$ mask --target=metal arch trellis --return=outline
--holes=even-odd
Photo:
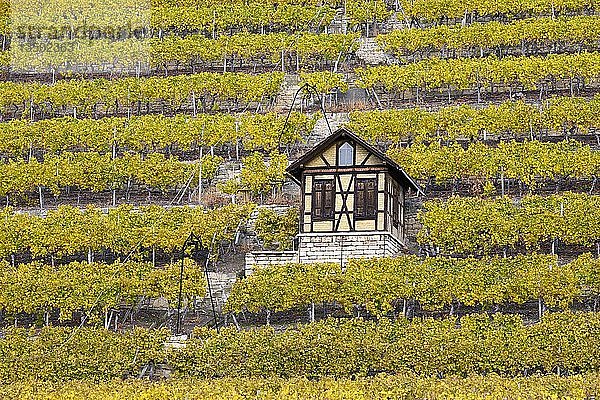
[[[191,248],[191,254],[194,261],[202,260],[204,264],[204,272],[207,283],[208,292],[210,299],[215,329],[219,332],[218,320],[217,318],[215,302],[213,297],[210,279],[208,272],[208,265],[210,258],[210,250],[203,245],[201,237],[192,232],[184,242],[181,249],[181,261],[179,281],[179,287],[177,311],[177,322],[176,333],[181,334],[181,325],[182,321],[181,314],[181,310],[183,291],[183,278],[185,254],[186,249]],[[213,244],[216,236],[216,232],[212,239]]]
[[[305,82],[295,93],[291,104],[278,139],[278,148],[281,153],[281,143],[282,137],[289,122],[294,105],[299,94],[303,90],[312,91],[317,97],[319,103],[319,107],[322,112],[330,134],[333,134],[326,112],[325,107],[323,103],[321,93],[320,94],[315,86]]]

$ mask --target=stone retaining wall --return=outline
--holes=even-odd
[[[305,234],[299,235],[299,262],[303,263],[324,262],[333,262],[345,264],[349,258],[364,258],[389,257],[397,255],[402,250],[402,245],[399,241],[389,234],[382,232],[362,232],[360,233],[338,233],[325,235]]]
[[[250,252],[245,255],[245,275],[247,276],[251,274],[255,266],[263,267],[274,264],[278,265],[298,262],[298,251],[262,251],[258,252]]]

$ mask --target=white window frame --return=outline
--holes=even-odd
[[[350,166],[354,165],[354,147],[348,142],[344,142],[338,149],[338,166]]]

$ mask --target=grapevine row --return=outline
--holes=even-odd
[[[310,73],[302,72],[299,74],[300,82],[310,85],[320,94],[327,94],[336,91],[344,93],[348,91],[349,87],[343,74],[326,71],[319,71]],[[312,95],[315,93],[304,90],[305,95]],[[324,97],[321,98],[324,102]]]
[[[200,162],[188,163],[157,153],[153,153],[145,157],[138,154],[129,154],[113,159],[109,153],[103,155],[93,152],[85,153],[64,153],[60,155],[47,155],[42,163],[36,160],[13,160],[0,164],[0,196],[29,193],[41,188],[47,188],[55,195],[59,195],[64,188],[73,187],[94,192],[101,192],[114,189],[131,188],[131,184],[139,184],[163,191],[184,186],[190,177],[198,174]],[[204,178],[212,178],[223,159],[207,155],[202,160]]]
[[[143,30],[157,35],[164,31],[187,32],[203,32],[209,34],[221,34],[233,31],[246,31],[257,32],[321,30],[331,24],[337,8],[345,5],[345,12],[351,25],[386,21],[393,13],[382,0],[349,0],[345,2],[336,1],[326,2],[282,2],[236,1],[214,2],[200,1],[181,3],[154,2],[147,4],[131,1],[107,1],[100,5],[82,1],[80,5],[70,1],[24,2],[12,12],[19,17],[9,25],[10,6],[8,0],[0,3],[0,33],[9,34],[11,30],[21,32],[30,27],[35,27],[41,32],[73,34],[72,26],[80,27],[85,20],[84,31],[76,30],[80,35],[96,32],[114,36],[124,29]],[[564,15],[595,12],[599,6],[596,0],[557,1],[539,0],[516,4],[507,0],[483,2],[472,0],[466,2],[455,0],[401,0],[398,18],[409,23],[421,22],[448,23],[463,21],[489,17],[499,19]],[[74,13],[63,12],[74,8]]]
[[[33,28],[43,34],[85,37],[91,33],[100,33],[106,36],[115,37],[122,31],[143,31],[151,35],[161,35],[164,31],[177,33],[200,32],[206,34],[226,34],[233,31],[274,32],[322,31],[331,24],[338,8],[345,5],[344,11],[351,26],[377,21],[381,22],[387,19],[392,13],[387,7],[384,1],[356,0],[321,2],[283,2],[237,1],[211,2],[203,1],[165,4],[161,2],[107,1],[100,5],[86,1],[75,2],[70,1],[18,2],[11,8],[8,1],[3,1],[0,7],[0,33],[6,35],[14,33],[24,36],[28,29]]]
[[[267,28],[271,31],[290,31],[321,30],[332,22],[336,10],[328,6],[323,6],[296,4],[268,4],[258,1],[249,2],[222,2],[212,5],[201,2],[196,5],[175,7],[171,5],[152,7],[150,21],[152,29],[171,31],[194,31],[218,33],[226,33],[233,30],[263,31]]]
[[[105,329],[83,328],[76,330],[67,328],[45,327],[40,332],[24,329],[8,329],[0,340],[0,379],[3,383],[35,380],[44,381],[66,381],[88,379],[97,381],[121,378],[129,374],[138,373],[149,360],[155,360],[162,356],[162,349],[169,334],[166,330],[135,329],[120,333],[113,332]]]
[[[517,57],[511,56],[500,58],[493,56],[475,59],[427,59],[411,64],[360,68],[356,70],[358,76],[357,85],[361,88],[383,90],[387,93],[399,93],[409,89],[442,90],[453,88],[461,90],[470,89],[484,89],[496,85],[519,86],[526,90],[539,89],[543,84],[580,79],[588,83],[594,83],[600,75],[600,53],[593,52],[576,54],[551,54],[547,56]]]
[[[533,138],[553,133],[562,135],[569,134],[586,134],[600,127],[600,95],[589,99],[574,97],[554,97],[543,102],[541,106],[527,104],[522,101],[507,101],[500,104],[477,108],[465,105],[444,107],[436,111],[419,108],[361,111],[351,111],[348,127],[370,141],[379,141],[396,143],[401,142],[466,139],[470,140]]]
[[[164,4],[160,2],[118,1],[107,1],[99,4],[83,0],[77,2],[69,0],[61,1],[19,2],[14,0],[11,8],[8,1],[3,1],[0,33],[5,34],[16,33],[23,36],[31,28],[43,34],[86,37],[90,33],[101,33],[106,36],[117,37],[120,32],[143,31],[150,34],[160,34],[165,31],[188,32],[227,33],[233,30],[270,31],[289,31],[320,30],[331,23],[336,10],[328,6],[306,5],[300,3],[268,4],[259,1],[241,2],[197,2],[193,4]]]
[[[520,53],[530,53],[538,48],[552,48],[554,43],[564,50],[587,48],[593,49],[597,46],[600,35],[600,17],[594,15],[555,19],[549,18],[541,18],[518,20],[505,24],[499,22],[477,23],[467,26],[455,26],[449,27],[445,25],[424,29],[417,28],[396,30],[391,33],[377,36],[378,43],[386,51],[391,52],[400,57],[413,56],[419,53],[425,55],[432,52],[436,53],[441,52],[442,56],[461,57],[488,54],[492,50],[499,48],[515,48]],[[527,51],[530,46],[534,48]],[[553,53],[558,50],[553,48]]]
[[[510,19],[517,17],[535,17],[543,15],[552,16],[575,13],[592,13],[600,8],[600,3],[596,0],[538,0],[516,3],[510,0],[488,1],[469,0],[465,1],[459,0],[402,0],[401,5],[406,16],[417,20],[436,21],[442,21],[449,18],[463,20],[468,16],[491,17]]]
[[[130,118],[118,117],[108,117],[100,119],[78,119],[71,117],[41,120],[37,122],[22,120],[13,120],[0,124],[0,152],[13,156],[25,157],[33,150],[55,153],[74,150],[93,151],[109,153],[115,145],[119,151],[126,150],[138,152],[155,152],[176,145],[178,149],[186,151],[197,150],[201,147],[241,144],[245,150],[267,149],[271,150],[279,146],[298,142],[312,131],[317,118],[293,112],[285,125],[285,116],[274,113],[260,114],[199,114],[195,117],[184,115],[169,117],[162,115],[152,115],[134,116]]]
[[[273,113],[264,114],[216,115],[199,114],[195,117],[180,115],[169,117],[158,115],[133,116],[129,119],[116,117],[109,117],[96,120],[67,117],[30,122],[26,120],[13,120],[0,124],[0,152],[13,156],[26,156],[32,149],[53,152],[79,150],[109,152],[114,144],[117,148],[143,152],[156,151],[176,144],[179,149],[192,150],[205,146],[234,145],[240,141],[246,150],[266,149],[271,150],[277,147],[281,138],[281,144],[294,143],[312,131],[317,118],[293,112],[282,135],[284,117]],[[418,108],[376,111],[356,111],[351,113],[348,127],[371,141],[393,142],[469,139],[474,140],[489,138],[527,138],[540,136],[549,131],[559,133],[585,133],[600,126],[600,96],[591,99],[562,97],[552,98],[539,107],[518,101],[480,108],[465,106],[451,106],[433,112]],[[312,73],[306,81],[319,87],[321,81],[314,80]],[[335,85],[338,81],[332,81],[327,87]]]
[[[60,71],[64,69],[69,70],[86,66],[93,72],[99,72],[98,67],[106,64],[115,69],[128,69],[133,71],[138,64],[153,69],[176,65],[198,67],[213,66],[217,63],[230,70],[239,65],[266,67],[272,68],[275,64],[281,64],[283,58],[286,64],[291,63],[296,69],[328,63],[343,61],[358,48],[358,34],[315,34],[305,33],[293,36],[284,33],[270,34],[257,34],[242,33],[234,35],[211,39],[196,34],[184,37],[170,36],[162,38],[139,39],[133,38],[117,41],[105,39],[93,39],[53,40],[45,44],[46,51],[34,52],[30,43],[12,43],[11,48],[0,55],[0,66],[10,67],[12,71]]]
[[[100,112],[118,112],[120,107],[131,107],[161,101],[164,107],[165,103],[176,110],[184,105],[211,110],[227,104],[244,105],[259,103],[276,95],[280,90],[283,79],[283,73],[270,73],[255,75],[240,73],[197,73],[199,74],[162,77],[107,79],[83,80],[78,79],[59,81],[51,85],[27,82],[0,82],[0,110],[5,113],[14,107],[23,107],[26,114],[31,107],[57,111],[65,107],[77,108],[79,114],[87,115]]]
[[[486,314],[439,321],[431,319],[393,322],[383,319],[376,323],[358,319],[342,322],[329,320],[301,326],[296,330],[288,330],[280,334],[270,327],[239,333],[233,329],[227,330],[218,335],[204,331],[188,342],[185,348],[175,354],[170,363],[178,373],[205,378],[225,376],[240,377],[279,376],[287,377],[304,376],[314,377],[333,376],[337,377],[362,376],[378,373],[394,373],[413,372],[429,376],[438,374],[443,376],[453,374],[496,373],[515,376],[529,371],[552,372],[591,372],[600,369],[598,345],[600,317],[596,314],[557,313],[545,315],[540,323],[525,327],[520,317],[512,315],[495,315],[492,320]]]
[[[0,295],[0,308],[6,313],[13,316],[19,313],[36,314],[60,310],[60,319],[71,320],[74,311],[83,311],[88,319],[93,319],[111,309],[123,306],[133,306],[143,297],[156,298],[163,297],[170,301],[171,307],[177,301],[179,290],[179,263],[156,269],[151,263],[131,262],[116,262],[112,264],[77,262],[56,266],[36,262],[29,264],[23,264],[13,267],[6,263],[0,263],[0,277],[3,289]],[[204,298],[206,289],[203,266],[188,261],[184,273],[182,294],[184,301],[192,301],[194,297]],[[89,315],[91,309],[93,314]]]
[[[268,311],[282,311],[308,306],[312,303],[336,303],[341,305],[351,314],[355,306],[364,307],[371,313],[381,315],[406,305],[406,301],[416,301],[425,311],[441,310],[452,305],[481,306],[488,308],[493,305],[512,303],[522,304],[532,300],[541,300],[548,306],[565,308],[584,295],[597,297],[600,293],[599,261],[586,254],[566,265],[559,266],[556,256],[542,255],[525,255],[512,258],[487,257],[480,259],[468,258],[462,259],[439,257],[421,259],[415,256],[350,261],[344,270],[337,264],[300,264],[274,265],[255,271],[248,277],[235,283],[226,305],[226,310],[238,312],[246,310],[253,312]]]
[[[600,242],[600,197],[581,194],[566,193],[547,197],[535,196],[525,196],[517,204],[505,197],[492,199],[453,197],[446,201],[427,201],[418,217],[424,228],[418,233],[418,240],[422,243],[431,243],[439,247],[441,252],[476,253],[495,251],[522,246],[532,249],[538,248],[542,244],[547,244],[557,240],[568,245],[589,246]]]
[[[379,373],[415,373],[427,376],[468,375],[478,373],[495,373],[510,376],[540,372],[582,373],[600,371],[600,350],[597,345],[600,333],[600,316],[595,314],[547,313],[539,324],[525,326],[520,317],[512,315],[495,315],[492,320],[486,315],[467,316],[460,319],[435,320],[431,319],[393,322],[383,319],[376,323],[357,319],[346,321],[327,320],[297,327],[278,333],[270,326],[241,332],[231,328],[222,329],[220,334],[206,328],[195,331],[194,337],[186,342],[185,348],[167,349],[162,346],[168,332],[137,329],[123,334],[96,329],[80,329],[72,337],[69,329],[45,328],[37,335],[33,332],[20,329],[9,329],[0,341],[0,378],[4,382],[24,381],[34,378],[39,381],[64,381],[76,379],[106,380],[137,372],[148,360],[168,362],[177,376],[205,378],[326,377],[362,377]]]
[[[157,206],[149,206],[136,209],[128,205],[121,205],[104,212],[100,208],[90,207],[83,210],[69,206],[61,206],[54,210],[49,210],[45,217],[19,213],[10,208],[5,208],[0,211],[0,217],[3,222],[0,226],[0,257],[7,259],[12,255],[16,255],[29,253],[34,257],[44,257],[87,256],[88,260],[95,253],[108,250],[117,255],[126,255],[134,251],[161,250],[169,255],[178,250],[191,232],[202,238],[204,245],[224,243],[232,241],[240,224],[247,219],[255,205],[249,204],[244,206],[230,205],[211,210],[201,208],[181,207],[165,208]]]
[[[541,181],[556,181],[566,179],[592,179],[600,175],[600,152],[591,149],[589,145],[584,145],[574,140],[566,140],[555,143],[535,141],[520,142],[501,142],[496,146],[489,146],[483,143],[474,143],[465,148],[456,143],[446,146],[435,142],[429,145],[418,144],[405,148],[393,148],[388,151],[388,155],[397,162],[412,176],[418,179],[434,178],[438,182],[447,182],[453,179],[478,179],[489,182],[493,179],[515,179],[529,186],[533,190]],[[495,188],[489,187],[493,194]]]
[[[247,398],[281,400],[306,398],[336,400],[356,399],[387,400],[391,399],[466,400],[477,398],[503,399],[510,400],[529,398],[568,398],[574,400],[586,400],[598,394],[597,383],[600,379],[599,374],[586,374],[563,377],[555,375],[508,378],[492,375],[482,376],[478,375],[461,378],[434,379],[407,374],[390,376],[382,375],[370,378],[340,379],[324,378],[317,381],[304,378],[283,379],[279,378],[229,378],[204,380],[174,379],[164,382],[150,382],[143,380],[116,381],[97,383],[85,381],[55,383],[30,381],[18,382],[0,387],[0,396],[7,400],[21,400],[26,392],[28,400],[61,400],[65,398],[99,400],[135,400],[164,398],[180,400],[187,399],[209,399],[223,400]]]
[[[75,188],[97,192],[126,189],[128,194],[134,184],[143,185],[149,190],[158,189],[164,193],[170,189],[187,188],[197,188],[198,176],[201,172],[202,179],[213,179],[223,161],[223,157],[207,154],[199,161],[192,162],[180,161],[173,157],[167,157],[159,153],[152,153],[146,156],[128,153],[122,157],[112,158],[110,153],[102,155],[91,151],[80,153],[64,153],[60,155],[47,155],[42,163],[34,159],[29,161],[21,160],[12,160],[0,165],[0,196],[23,195],[38,190],[41,197],[42,189],[49,189],[56,197],[66,188]],[[266,161],[262,153],[254,152],[242,159],[242,168],[238,177],[227,182],[222,192],[229,194],[236,194],[238,190],[250,190],[256,194],[267,193],[275,183],[283,184],[285,179],[285,170],[289,163],[286,155],[273,150]]]
[[[152,62],[159,65],[171,62],[191,63],[196,62],[214,62],[233,57],[256,62],[266,59],[275,64],[280,63],[282,56],[294,57],[298,66],[319,61],[335,62],[339,57],[343,60],[358,48],[358,34],[313,34],[305,33],[297,35],[290,35],[285,33],[264,35],[246,33],[214,39],[209,39],[195,35],[182,38],[172,36],[159,40],[150,40],[149,46]]]
[[[442,184],[464,180],[481,183],[484,195],[494,195],[498,192],[505,195],[504,184],[515,179],[520,185],[520,191],[533,192],[548,182],[562,182],[574,180],[589,180],[591,185],[590,192],[594,191],[597,179],[600,174],[600,153],[575,140],[566,140],[555,143],[535,141],[522,142],[512,141],[490,146],[483,143],[472,143],[466,148],[457,143],[446,145],[435,143],[428,145],[418,143],[406,148],[395,147],[388,150],[388,156],[398,163],[407,173],[417,179]],[[285,156],[277,152],[271,152],[271,162],[266,161],[261,153],[254,153],[243,159],[243,167],[240,180],[232,180],[228,189],[221,187],[222,192],[234,194],[240,188],[250,189],[256,193],[265,193],[274,182],[282,181],[287,163]],[[493,181],[497,181],[502,189],[496,187]]]

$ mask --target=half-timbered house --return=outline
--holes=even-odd
[[[382,152],[347,129],[343,128],[335,132],[288,167],[287,173],[302,188],[300,230],[298,237],[299,262],[335,261],[344,262],[349,258],[393,256],[401,251],[406,239],[405,201],[407,197],[421,193],[419,186],[403,171],[401,167]]]

